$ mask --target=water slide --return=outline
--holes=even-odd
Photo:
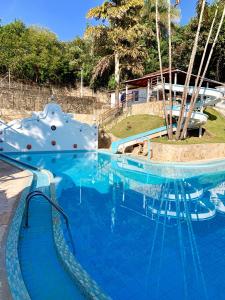
[[[115,153],[119,152],[124,153],[125,149],[130,146],[141,143],[147,140],[150,140],[154,138],[160,137],[167,134],[167,128],[168,127],[164,126],[152,130],[135,135],[122,139],[119,140],[112,143],[111,148],[112,152]],[[188,127],[192,129],[201,127],[202,126],[207,122],[208,118],[209,117],[205,114],[197,111],[194,111],[191,116],[190,120],[189,125]],[[172,112],[172,116],[178,118],[180,114],[180,107],[181,106],[178,105],[174,106]],[[173,125],[173,132],[177,131],[176,130],[176,125]],[[184,112],[184,117],[186,117],[188,113],[187,109],[185,113]],[[170,111],[168,106],[167,111],[168,109],[168,115]]]
[[[167,128],[166,126],[162,126],[162,127],[157,128],[149,131],[138,134],[113,142],[111,146],[111,151],[114,153],[121,152],[123,153],[126,148],[133,145],[144,142],[144,141],[159,137],[167,134]],[[174,124],[173,129],[174,133],[176,131],[176,127]]]
[[[202,106],[204,107],[209,106],[213,106],[222,101],[223,99],[224,101],[224,94],[221,90],[212,88],[202,87],[200,90],[199,95],[204,97],[203,101],[197,101],[197,106]],[[172,91],[177,92],[183,93],[184,89],[184,85],[172,84]],[[192,95],[194,90],[194,86],[189,86],[188,90],[188,94],[191,95]],[[163,88],[162,85],[163,84],[159,84],[154,88],[155,92],[156,90],[160,90]],[[171,89],[170,88],[169,82],[164,84],[164,89],[167,90]]]
[[[128,147],[142,142],[148,140],[162,136],[167,134],[167,128],[164,126],[150,131],[141,133],[112,143],[111,149],[113,153],[122,152]],[[224,95],[222,91],[215,89],[202,87],[199,94],[204,97],[203,101],[199,101],[196,106],[196,108],[200,108],[206,106],[214,105],[220,102],[224,99]],[[206,123],[208,119],[207,115],[199,111],[193,111],[190,120],[188,127],[192,129],[201,127]],[[172,111],[172,116],[178,118],[180,114],[180,105],[174,105]],[[182,85],[172,84],[172,90],[178,92],[184,92],[184,86]],[[194,86],[190,86],[187,93],[192,94],[194,90]],[[165,82],[164,86],[165,90],[169,90],[169,84]],[[158,90],[162,89],[162,85],[158,84],[154,90]],[[188,113],[188,105],[184,114],[184,117],[186,117]],[[174,126],[172,131],[176,131],[176,126]],[[170,113],[170,109],[168,106],[167,109],[168,113]]]
[[[188,128],[192,129],[201,127],[201,126],[205,125],[208,119],[208,115],[205,114],[201,112],[197,111],[193,111],[191,115],[190,121],[188,127]],[[174,105],[172,109],[172,116],[178,118],[179,118],[181,105]],[[184,117],[185,119],[188,114],[188,107],[184,113]],[[167,107],[168,115],[170,112],[170,107]]]

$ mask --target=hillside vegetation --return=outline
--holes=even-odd
[[[5,25],[0,24],[0,75],[6,76],[9,72],[14,79],[27,80],[42,84],[46,83],[68,85],[74,85],[81,77],[81,67],[85,85],[98,89],[104,87],[112,89],[116,87],[115,76],[115,61],[120,71],[119,75],[121,84],[125,80],[158,70],[159,68],[156,37],[154,0],[123,0],[119,1],[107,0],[100,5],[87,12],[87,20],[92,19],[98,20],[95,26],[88,25],[84,37],[74,37],[74,40],[65,42],[58,39],[57,35],[45,28],[34,26],[26,26],[23,21],[18,20]],[[178,23],[181,14],[185,13],[172,5],[171,10],[173,41],[172,40],[173,52],[173,65],[186,71],[190,56],[199,17],[199,7],[202,1],[198,0],[196,4],[196,10],[195,14],[188,24],[183,26]],[[220,81],[225,81],[225,23],[224,23],[206,76]],[[196,59],[194,66],[193,73],[197,73],[200,61],[217,4],[223,6],[223,0],[218,0],[206,5]],[[160,24],[160,32],[163,67],[168,67],[168,22],[167,18],[168,0],[163,0],[159,2]],[[219,9],[218,21],[223,9]]]

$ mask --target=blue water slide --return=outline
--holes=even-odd
[[[157,128],[149,131],[138,134],[113,142],[111,146],[111,150],[113,153],[117,153],[120,149],[121,148],[125,147],[148,140],[153,138],[158,137],[162,135],[167,134],[167,128],[166,126],[162,126],[162,127]],[[173,131],[177,130],[176,129],[176,125],[173,125]]]

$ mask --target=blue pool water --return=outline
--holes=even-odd
[[[192,299],[225,299],[225,168],[211,165],[210,168],[200,167],[194,167],[147,165],[130,160],[116,159],[112,156],[93,152],[78,152],[74,153],[34,154],[13,155],[13,157],[33,165],[49,169],[54,175],[56,184],[58,201],[69,217],[76,250],[76,258],[107,295],[116,300]]]

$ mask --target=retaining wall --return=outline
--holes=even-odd
[[[152,155],[152,159],[157,161],[174,162],[184,162],[195,161],[206,160],[221,159],[225,159],[225,143],[200,144],[181,145],[165,144],[153,142],[151,143]]]

